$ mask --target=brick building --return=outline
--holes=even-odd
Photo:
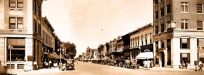
[[[199,60],[200,57],[203,62],[203,56],[201,56],[204,46],[204,33],[203,29],[204,23],[204,0],[153,0],[153,20],[154,34],[153,39],[154,41],[155,63],[160,65],[161,67],[170,66],[175,67],[173,68],[178,68],[181,62],[183,61],[188,64],[189,68],[194,66],[195,62],[195,61]]]

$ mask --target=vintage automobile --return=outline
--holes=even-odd
[[[62,66],[65,66],[65,70],[74,70],[75,69],[74,64],[74,59],[66,59],[66,61],[65,65]]]

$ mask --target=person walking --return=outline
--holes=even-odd
[[[203,65],[201,61],[200,60],[198,64],[199,68],[198,71],[202,71],[202,69]]]
[[[38,68],[37,61],[34,61],[34,66],[37,71]]]

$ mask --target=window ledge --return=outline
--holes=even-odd
[[[182,13],[186,13],[186,14],[190,12],[180,12]]]
[[[204,13],[195,13],[198,14],[204,14]]]

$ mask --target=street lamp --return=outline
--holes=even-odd
[[[13,48],[12,45],[8,45],[8,47],[10,51],[10,73],[11,71],[11,49]]]

